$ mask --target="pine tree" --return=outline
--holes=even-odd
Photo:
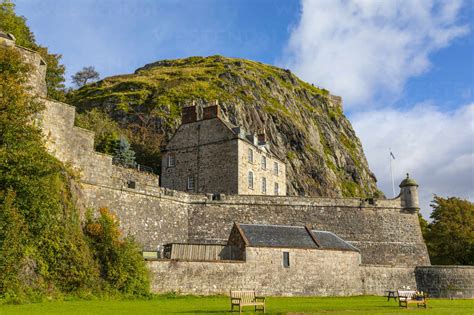
[[[129,142],[125,137],[121,136],[119,141],[115,150],[114,159],[115,162],[124,166],[130,167],[134,167],[136,166],[135,157],[135,152],[132,150]]]

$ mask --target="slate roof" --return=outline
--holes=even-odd
[[[277,247],[296,248],[319,249],[345,250],[354,251],[358,251],[358,249],[331,232],[314,230],[312,231],[303,226],[268,225],[258,224],[236,224],[247,241],[247,246],[254,247]]]
[[[317,246],[305,228],[300,226],[287,226],[271,225],[249,224],[239,224],[240,228],[244,234],[248,242],[248,246],[278,247],[299,248],[317,248]]]
[[[318,243],[322,249],[329,249],[346,250],[359,251],[358,249],[335,234],[331,232],[325,231],[318,231],[314,230],[312,231]]]

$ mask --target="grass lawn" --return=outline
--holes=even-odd
[[[30,315],[43,314],[54,315],[59,314],[90,315],[149,314],[167,314],[171,313],[194,314],[218,314],[229,313],[229,297],[217,296],[212,297],[180,296],[176,297],[156,296],[149,300],[85,300],[59,301],[20,305],[0,305],[0,315],[11,315],[15,314]],[[267,313],[296,314],[428,314],[474,314],[474,300],[457,300],[433,299],[428,301],[428,309],[418,309],[412,306],[407,309],[398,308],[398,303],[392,300],[388,303],[384,297],[366,296],[358,297],[344,297],[340,298],[332,297],[327,298],[317,297],[267,297]],[[248,307],[249,311],[254,309]]]

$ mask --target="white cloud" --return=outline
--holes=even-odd
[[[465,34],[469,30],[464,26],[460,26],[456,23],[462,4],[460,0],[443,1],[433,0],[420,1],[404,0],[381,1],[377,0],[303,0],[301,18],[298,24],[291,34],[284,63],[304,79],[326,88],[335,94],[342,96],[349,105],[359,105],[370,102],[374,96],[380,95],[397,97],[408,78],[421,74],[430,67],[429,54],[447,45],[454,39]]]
[[[360,112],[354,115],[351,120],[363,144],[371,168],[377,176],[379,181],[378,185],[386,193],[387,197],[392,197],[388,149],[391,148],[395,156],[394,165],[395,191],[399,191],[398,185],[408,171],[418,181],[422,211],[426,218],[431,211],[429,204],[434,194],[445,196],[458,196],[474,200],[474,103],[461,107],[453,112],[446,113],[429,104],[420,104],[407,111],[400,111],[393,109],[383,109]]]

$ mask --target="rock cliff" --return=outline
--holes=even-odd
[[[204,104],[219,100],[224,117],[234,124],[242,126],[253,133],[264,127],[270,141],[272,152],[287,162],[288,195],[301,194],[332,197],[343,196],[369,196],[379,195],[374,174],[370,170],[360,142],[343,112],[341,99],[296,77],[290,71],[248,60],[212,56],[158,61],[138,69],[132,74],[109,77],[72,93],[69,101],[81,111],[87,111],[96,108],[106,113],[131,135],[132,146],[137,152],[139,162],[157,167],[160,160],[158,150],[151,150],[148,142],[164,146],[179,125],[181,108],[193,102]]]

